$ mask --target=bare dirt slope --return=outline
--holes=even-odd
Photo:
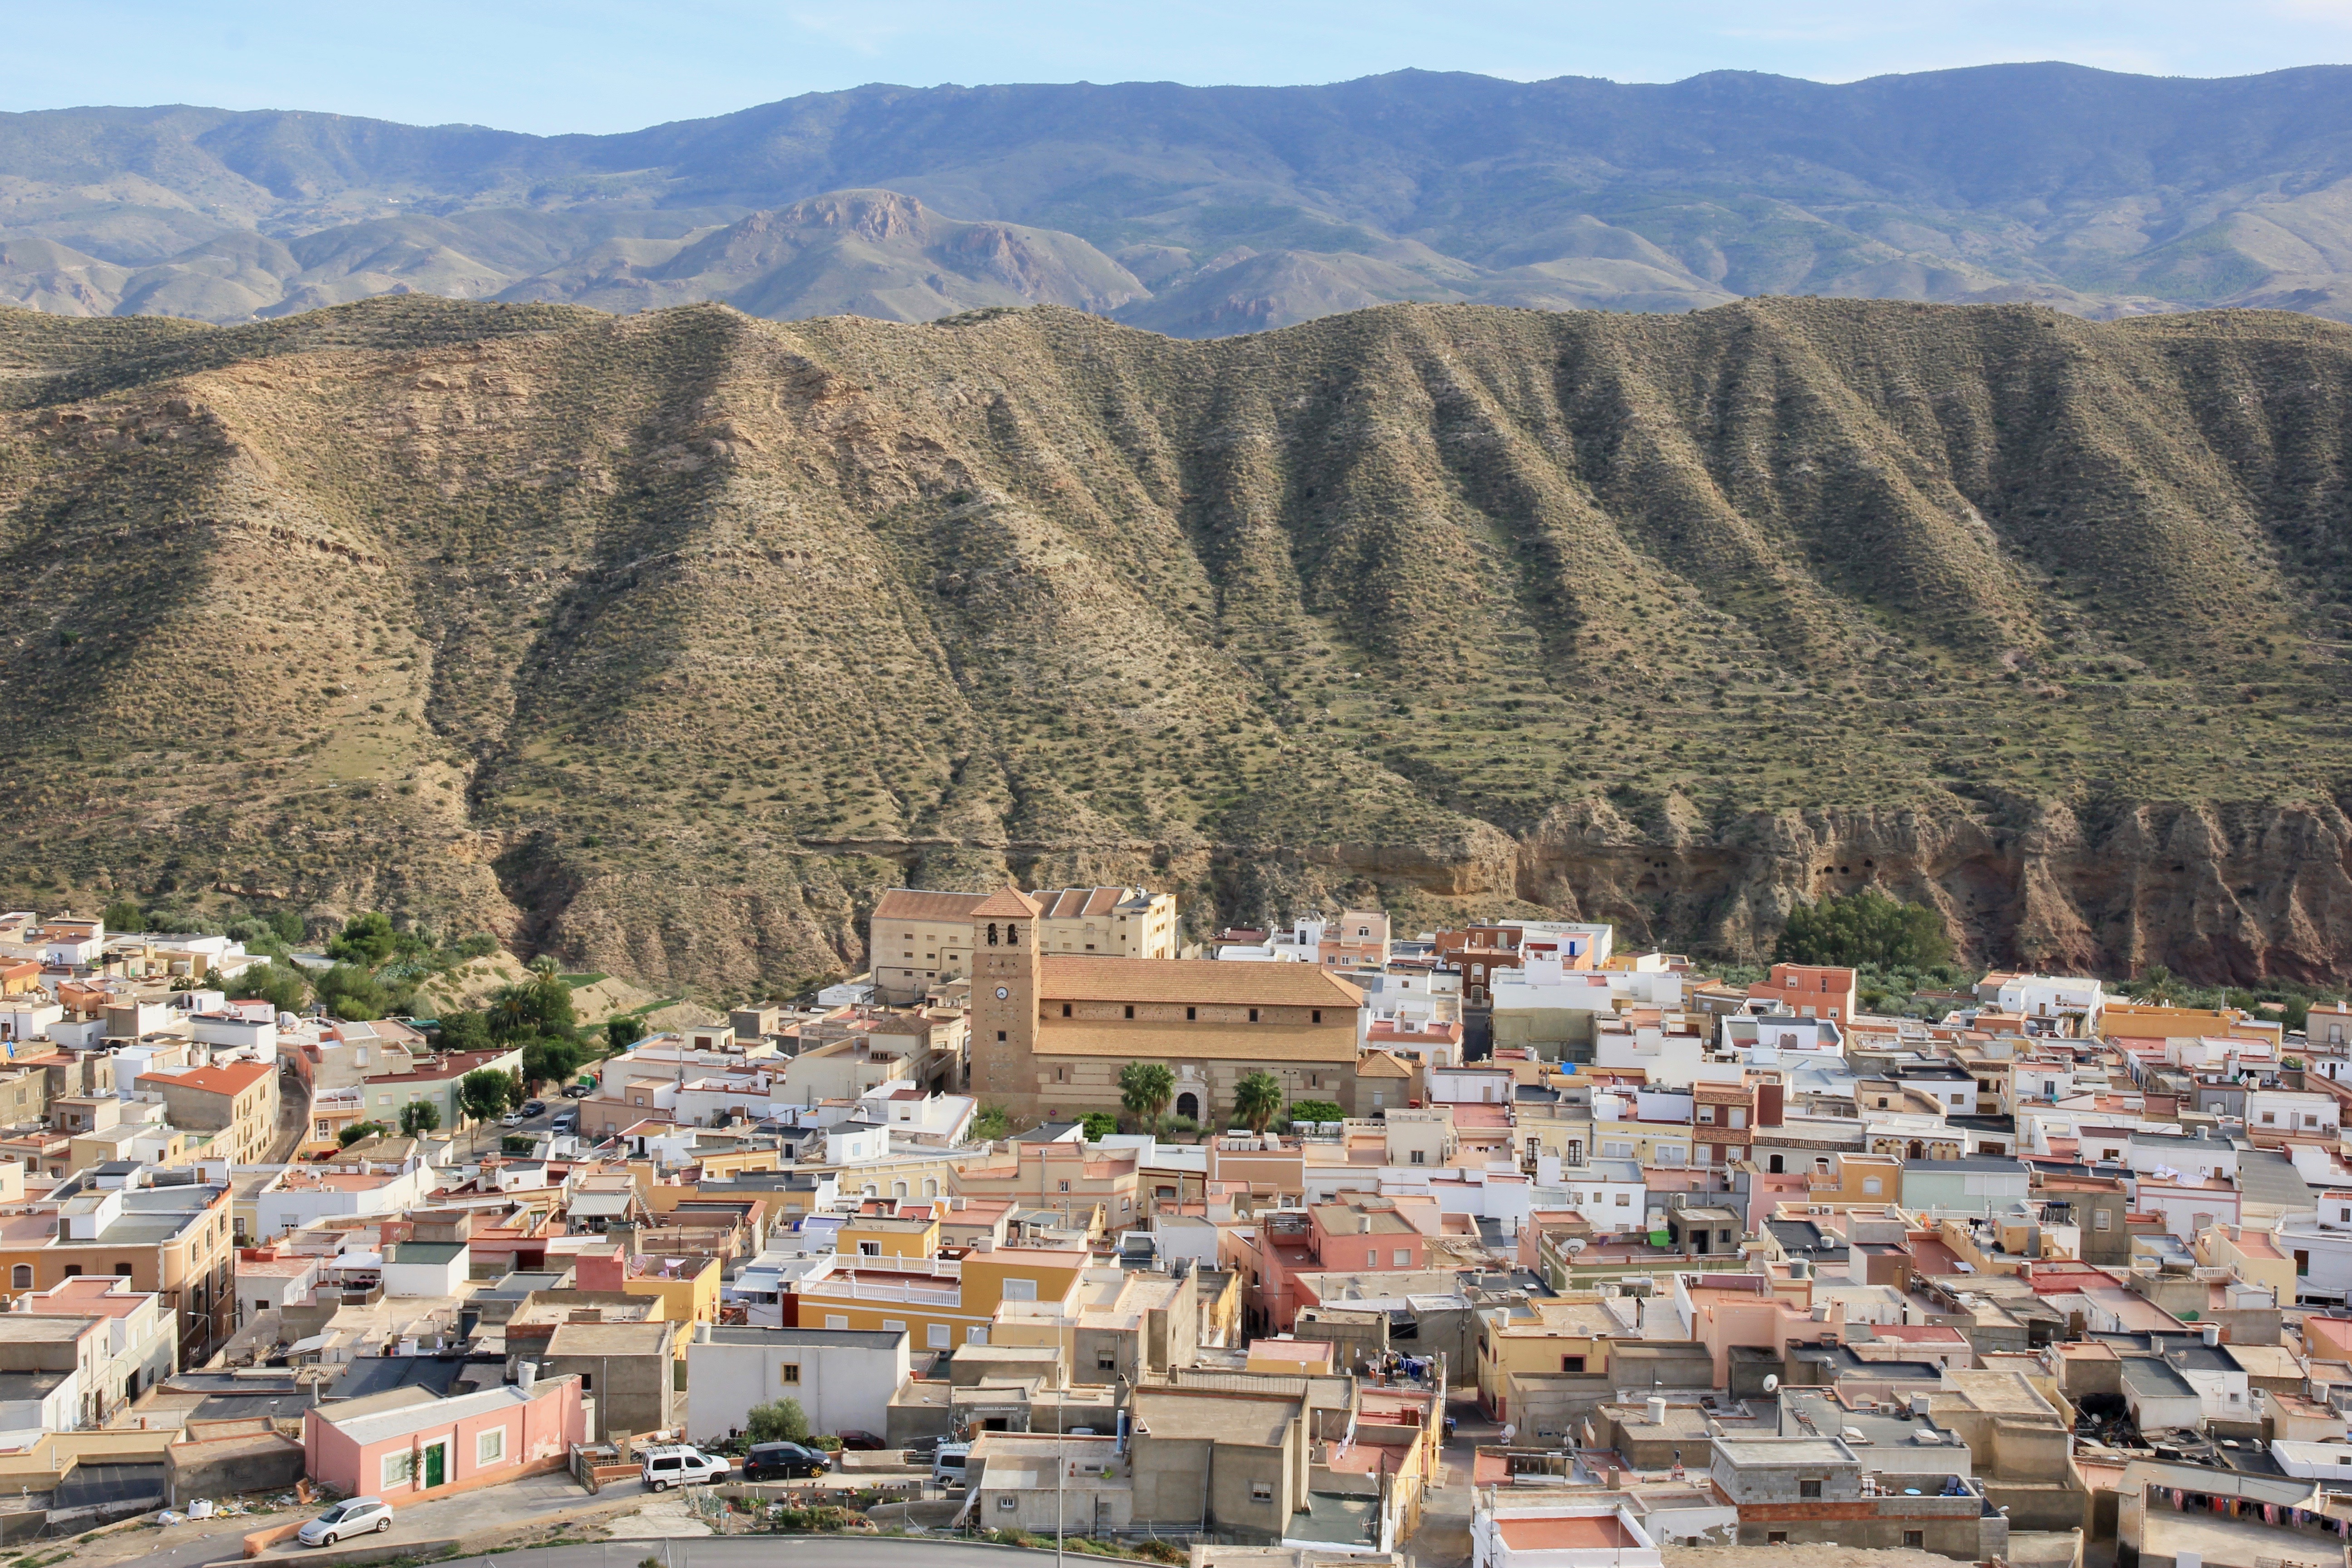
[[[670,994],[746,995],[862,963],[863,915],[881,886],[1138,879],[1177,889],[1198,923],[1377,898],[1415,924],[1512,909],[1617,921],[1623,939],[1755,954],[1797,899],[1873,882],[1937,905],[1975,957],[2064,965],[2166,963],[2194,975],[2336,975],[2352,956],[2343,619],[2352,613],[2352,331],[2301,316],[2231,312],[2095,325],[2045,310],[1771,300],[1675,318],[1389,306],[1251,338],[1182,343],[1050,307],[907,326],[849,318],[782,326],[709,305],[627,316],[402,298],[240,328],[0,314],[1,898],[44,907],[169,889],[323,915],[383,905]]]

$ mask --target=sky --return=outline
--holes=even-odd
[[[1337,81],[1413,66],[1530,79],[1568,75],[1664,82],[1714,69],[1752,69],[1826,80],[2009,61],[2059,59],[2124,71],[2212,78],[2352,59],[2352,0],[1170,0],[1117,5],[1090,0],[411,0],[366,5],[310,0],[0,0],[0,110],[181,102],[235,109],[302,109],[429,124],[465,122],[540,133],[622,131],[854,85],[1139,80],[1265,85]]]

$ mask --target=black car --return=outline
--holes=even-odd
[[[822,1452],[790,1442],[774,1442],[752,1445],[743,1463],[742,1475],[746,1480],[788,1479],[825,1474],[829,1468],[828,1459]]]
[[[593,1092],[593,1089],[587,1085],[574,1084],[566,1087],[562,1092],[565,1097],[575,1099],[583,1098]]]
[[[526,1116],[536,1116],[544,1112],[547,1108],[543,1100],[532,1099],[526,1101],[520,1108],[521,1113]]]

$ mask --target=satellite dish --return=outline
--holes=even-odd
[[[1762,1388],[1765,1394],[1771,1394],[1776,1393],[1780,1385],[1780,1380],[1777,1374],[1768,1374],[1763,1381]]]
[[[1573,1256],[1579,1254],[1586,1248],[1587,1243],[1583,1238],[1572,1238],[1564,1244],[1563,1250]]]

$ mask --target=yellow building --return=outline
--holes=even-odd
[[[1276,1074],[1289,1099],[1330,1100],[1356,1115],[1361,990],[1315,965],[1204,961],[1146,961],[1043,952],[1041,904],[1008,887],[975,907],[971,1047],[972,1092],[1021,1118],[1071,1117],[1119,1105],[1118,1073],[1130,1061],[1163,1062],[1176,1079],[1169,1111],[1208,1126],[1231,1113],[1234,1086],[1245,1074]]]
[[[2191,1247],[2197,1263],[2208,1267],[2231,1268],[2246,1283],[2273,1289],[2279,1302],[2293,1302],[2297,1289],[2297,1272],[2294,1259],[2280,1249],[2267,1233],[2231,1225],[2217,1225],[2198,1234]]]
[[[990,894],[898,889],[880,895],[869,921],[869,961],[872,979],[882,1000],[898,1004],[912,1003],[940,985],[968,975],[975,942],[974,912]],[[1030,895],[1040,910],[1039,942],[1045,952],[1140,959],[1173,959],[1177,952],[1176,902],[1172,894],[1130,887],[1051,889]]]
[[[795,1282],[790,1300],[796,1314],[790,1326],[908,1332],[913,1349],[944,1351],[967,1343],[986,1343],[999,1308],[1010,1302],[1035,1303],[1074,1313],[1088,1255],[1082,1251],[1011,1247],[968,1255],[961,1259],[840,1251],[825,1266]],[[882,1242],[881,1236],[851,1237],[845,1230],[845,1242]]]
[[[1609,1373],[1611,1340],[1627,1331],[1597,1300],[1538,1300],[1523,1304],[1482,1310],[1477,1348],[1477,1384],[1481,1405],[1498,1420],[1509,1420],[1507,1383],[1514,1374],[1563,1373],[1604,1376]]]

